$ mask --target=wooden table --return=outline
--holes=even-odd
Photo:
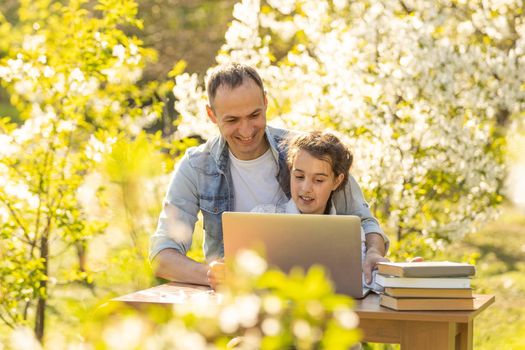
[[[473,346],[473,321],[476,316],[494,302],[495,298],[491,295],[476,295],[475,310],[471,311],[395,311],[379,306],[379,295],[371,294],[361,300],[356,300],[355,311],[360,319],[360,327],[364,333],[363,342],[392,343],[401,344],[401,350],[471,350]],[[213,298],[220,297],[207,287],[180,283],[168,283],[113,299],[115,301],[119,301],[136,306],[147,304],[181,304],[199,300],[193,297],[206,293]]]
[[[470,311],[395,311],[379,306],[379,295],[371,294],[364,299],[356,301],[356,312],[360,319],[360,327],[364,333],[363,341],[385,343],[400,343],[403,350],[421,349],[430,350],[446,349],[469,350],[473,349],[473,321],[476,316],[494,302],[495,298],[493,295],[476,295],[475,306],[476,310]]]

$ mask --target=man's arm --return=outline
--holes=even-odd
[[[174,249],[167,248],[159,252],[152,262],[156,276],[162,278],[172,281],[182,282],[203,285],[208,285],[214,289],[220,284],[224,282],[225,276],[225,266],[222,259],[212,261],[209,265],[197,262]]]
[[[377,220],[372,215],[367,202],[365,200],[360,187],[353,176],[350,175],[346,186],[343,191],[337,191],[333,199],[338,214],[351,215],[358,215],[361,219],[361,224],[365,234],[366,240],[366,253],[363,268],[367,283],[370,283],[372,276],[372,272],[378,262],[383,261],[389,261],[384,256],[388,250],[389,243],[388,238],[383,232]]]
[[[160,214],[157,228],[150,240],[150,259],[156,276],[170,280],[207,285],[207,277],[208,265],[199,263],[185,256],[186,252],[191,248],[193,231],[197,220],[197,214],[199,210],[198,201],[198,193],[195,174],[189,162],[187,153],[178,164],[172,175],[164,201],[163,209]]]
[[[207,264],[199,263],[187,257],[174,249],[168,248],[169,249],[164,249],[158,253],[152,262],[156,276],[172,281],[183,282],[204,285],[208,285],[208,273],[209,267]]]

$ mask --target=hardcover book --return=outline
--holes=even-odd
[[[438,289],[434,288],[385,288],[384,293],[390,296],[395,297],[429,298],[473,298],[473,293],[472,289],[446,289],[442,288]]]
[[[402,277],[462,277],[473,276],[475,273],[475,266],[470,264],[444,261],[429,261],[427,262],[384,262],[378,263],[378,272],[384,275],[388,275]]]
[[[475,298],[463,298],[459,299],[455,298],[450,298],[446,299],[440,298],[396,298],[386,295],[380,295],[380,305],[396,310],[404,311],[427,310],[475,310]]]
[[[438,278],[434,277],[430,278],[422,278],[402,277],[388,276],[380,274],[376,274],[376,282],[381,286],[385,288],[389,287],[400,288],[431,288],[454,289],[461,289],[470,288],[471,279],[469,278],[452,277],[448,278]]]

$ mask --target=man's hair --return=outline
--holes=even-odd
[[[252,67],[244,64],[234,62],[228,64],[217,66],[212,72],[207,81],[207,92],[210,105],[212,105],[218,89],[221,86],[226,86],[231,89],[233,89],[243,84],[246,79],[251,79],[259,86],[263,95],[264,95],[264,88],[262,80],[256,70]]]
[[[338,191],[344,187],[348,181],[349,171],[353,161],[353,155],[346,145],[343,144],[338,137],[331,133],[316,131],[298,135],[291,139],[287,140],[288,146],[287,164],[291,168],[294,160],[300,150],[304,150],[314,157],[321,160],[326,161],[330,164],[335,176],[344,175],[342,182],[334,191]]]

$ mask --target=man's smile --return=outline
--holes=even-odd
[[[237,136],[237,140],[238,140],[243,143],[249,143],[253,141],[254,140],[254,136],[247,137]]]

